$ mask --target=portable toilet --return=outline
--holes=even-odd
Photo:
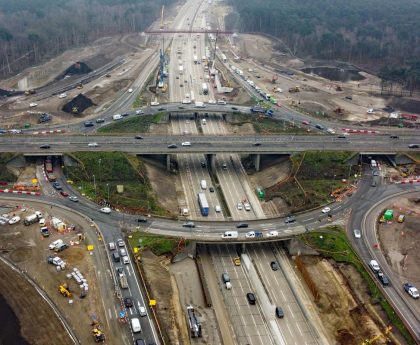
[[[389,221],[393,219],[393,210],[389,209],[390,210],[386,210],[384,214],[384,219],[387,221]]]

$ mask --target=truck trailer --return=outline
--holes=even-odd
[[[119,275],[119,279],[120,287],[123,289],[127,289],[128,287],[128,283],[126,275],[124,273],[120,273]]]
[[[206,197],[204,193],[198,193],[198,201],[200,208],[201,214],[204,216],[208,216],[209,212],[209,206]]]

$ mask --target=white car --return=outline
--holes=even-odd
[[[41,226],[45,226],[46,222],[45,218],[41,218],[39,221],[39,225]]]
[[[329,129],[328,127],[327,132],[331,134],[335,134],[336,133],[334,129],[330,128]]]
[[[251,211],[251,207],[249,203],[244,203],[244,207],[246,211]]]
[[[243,208],[243,207],[242,203],[238,203],[237,205],[237,209],[240,210],[244,209]]]
[[[64,243],[62,239],[59,239],[55,241],[50,244],[49,247],[50,250],[53,250],[60,245]]]
[[[121,239],[117,239],[117,245],[120,247],[124,247],[125,245],[123,240]]]
[[[59,98],[62,99],[67,97],[67,94],[65,93],[63,93],[59,95]]]
[[[255,238],[255,236],[256,236],[254,231],[250,231],[246,233],[245,237],[248,238]]]
[[[331,210],[331,208],[330,207],[326,207],[322,209],[322,213],[327,214],[325,213],[329,213]]]
[[[374,114],[374,110],[375,109],[371,108],[367,110],[367,113],[370,114]]]
[[[136,110],[135,113],[137,115],[138,115],[145,113],[141,110]]]
[[[36,107],[38,104],[34,102],[33,102],[29,104],[29,107]]]
[[[221,213],[221,209],[220,205],[216,205],[215,208],[215,212],[219,213],[220,211]]]
[[[104,207],[100,209],[100,212],[107,214],[110,214],[111,213],[111,209],[108,207]]]
[[[122,259],[123,264],[129,264],[130,262],[128,256],[123,256]]]
[[[88,147],[98,147],[98,143],[94,142],[90,143],[88,143]]]
[[[216,104],[216,100],[210,99],[209,101],[208,99],[208,104]]]
[[[361,238],[361,231],[359,229],[355,229],[353,230],[354,234],[354,237],[357,238]]]
[[[128,90],[129,93],[132,93],[133,91],[132,87],[131,89],[130,87]]]
[[[156,101],[152,101],[151,104],[151,106],[158,106],[160,103]]]
[[[77,196],[70,196],[69,199],[70,200],[74,202],[78,202],[79,200]]]
[[[191,104],[191,100],[187,99],[183,99],[185,100],[182,100],[182,104]]]
[[[15,216],[11,218],[8,223],[11,224],[9,225],[15,224],[19,222],[21,218],[19,216]]]
[[[269,231],[266,235],[268,237],[275,237],[279,235],[278,231],[272,230],[273,231]]]
[[[370,260],[369,265],[374,272],[378,272],[380,271],[380,267],[376,260]]]
[[[189,141],[185,142],[181,142],[183,143],[180,145],[185,146],[191,146],[191,142],[187,142]]]
[[[147,311],[145,307],[143,306],[139,306],[139,315],[142,317],[147,316]]]

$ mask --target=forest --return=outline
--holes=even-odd
[[[173,0],[39,0],[20,0],[16,1],[0,0],[0,79],[15,74],[23,69],[55,56],[72,47],[85,45],[101,37],[118,34],[143,31],[159,16],[162,4],[167,5],[173,2]]]
[[[289,1],[283,0],[227,0],[235,11],[226,17],[226,28],[242,32],[260,32],[272,35],[280,39],[291,54],[303,58],[307,58],[346,61],[370,70],[381,73],[382,77],[408,84],[412,87],[420,87],[420,1],[414,0],[300,0]]]

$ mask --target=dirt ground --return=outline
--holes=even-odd
[[[377,225],[380,245],[390,266],[400,277],[402,282],[410,281],[418,286],[420,283],[420,268],[418,264],[420,261],[420,235],[419,231],[420,225],[420,202],[417,203],[406,198],[402,198],[397,202],[390,205],[386,208],[394,210],[394,221]],[[407,215],[404,223],[399,223],[395,220],[401,214]]]
[[[92,258],[87,251],[85,246],[89,240],[78,242],[77,233],[85,226],[70,218],[66,218],[61,214],[44,207],[36,209],[42,212],[48,223],[51,215],[58,216],[68,224],[76,225],[76,231],[67,231],[60,233],[50,227],[50,235],[47,239],[41,236],[38,223],[28,226],[24,226],[22,221],[14,225],[4,225],[0,234],[0,247],[2,255],[9,259],[21,269],[28,273],[47,293],[60,310],[76,332],[79,339],[84,343],[93,342],[90,328],[91,316],[95,315],[101,322],[105,319],[100,298],[100,294],[96,282],[96,273]],[[34,344],[51,344],[51,342],[43,342],[44,336],[34,340],[34,335],[44,331],[49,334],[49,330],[62,329],[62,325],[58,328],[52,327],[51,322],[44,322],[49,327],[35,327],[39,330],[33,330],[33,320],[28,319],[27,310],[39,310],[39,315],[36,319],[48,319],[52,312],[45,304],[37,303],[39,296],[33,292],[33,288],[22,282],[22,289],[15,289],[15,297],[20,301],[26,301],[24,313],[21,308],[14,309],[13,299],[10,303],[21,322],[25,333],[31,337]],[[47,263],[46,259],[48,255],[52,255],[54,251],[48,250],[48,245],[58,238],[63,239],[66,243],[70,243],[70,248],[56,254],[68,264],[64,271],[57,271],[54,266]],[[74,279],[70,279],[65,276],[76,266],[87,280],[89,287],[88,295],[83,299],[79,299],[80,289]],[[22,219],[35,211],[26,208],[16,209],[7,206],[14,206],[13,202],[3,205],[2,214],[6,213],[19,215]],[[70,299],[74,302],[69,305],[69,299],[65,298],[57,291],[58,285],[66,282],[74,296]],[[109,340],[113,339],[110,334]],[[1,279],[3,283],[8,282]],[[56,338],[52,336],[48,339]]]
[[[160,204],[167,210],[176,215],[179,210],[179,206],[177,200],[177,194],[174,181],[177,177],[167,172],[166,171],[166,166],[162,163],[152,159],[142,158],[145,165],[148,177],[152,186],[153,191],[155,191],[157,197]]]
[[[318,302],[316,302],[320,318],[329,334],[333,335],[335,344],[342,345],[349,345],[360,344],[366,339],[370,339],[379,334],[383,334],[382,330],[385,329],[385,325],[377,315],[384,316],[370,303],[370,299],[367,286],[358,273],[352,266],[344,265],[338,265],[325,259],[321,259],[316,257],[302,257],[304,263],[320,295]],[[386,338],[382,337],[374,344],[386,344]]]

